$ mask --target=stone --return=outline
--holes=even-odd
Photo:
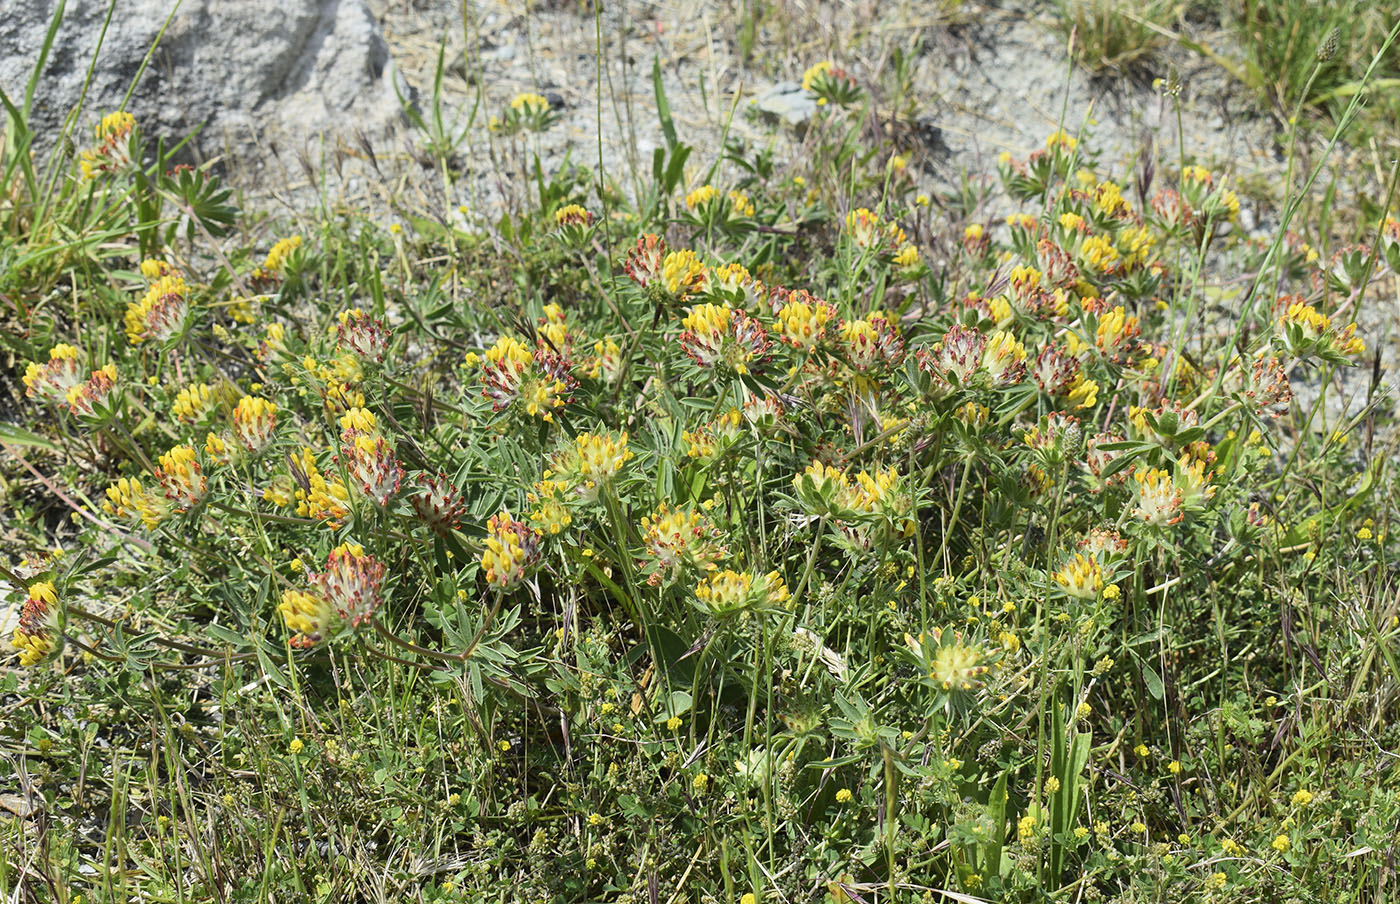
[[[817,108],[816,99],[795,82],[786,81],[775,84],[756,95],[750,102],[753,108],[763,115],[775,118],[794,126],[802,124],[815,115]]]
[[[168,146],[199,128],[188,155],[198,160],[224,153],[243,157],[271,141],[296,150],[320,135],[381,134],[402,119],[401,95],[411,102],[413,92],[396,73],[386,41],[363,0],[183,0],[127,104],[146,136],[165,138]],[[106,113],[117,110],[173,6],[173,0],[122,0],[115,6],[72,139],[79,149],[91,141],[93,125]],[[108,4],[97,0],[70,1],[34,95],[30,121],[38,152],[54,145],[66,119],[82,95],[87,70],[101,37]],[[20,106],[57,0],[31,0],[14,5],[0,21],[0,87]]]

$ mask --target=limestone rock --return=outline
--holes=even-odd
[[[817,107],[816,100],[796,82],[783,81],[773,85],[755,96],[751,102],[753,106],[760,114],[778,119],[790,125],[798,125],[808,120],[816,113]]]
[[[363,0],[184,0],[175,12],[127,106],[147,135],[176,140],[202,126],[191,148],[198,159],[221,153],[245,154],[266,140],[297,148],[319,134],[380,133],[402,117],[399,93],[409,98],[409,88],[395,72],[385,39]],[[81,98],[89,64],[101,38],[101,48],[73,138],[80,147],[90,139],[92,125],[105,113],[116,110],[171,11],[175,0],[119,0],[102,38],[108,4],[99,0],[70,0],[33,99],[31,122],[40,151],[57,141],[66,117]],[[19,106],[58,0],[19,2],[0,19],[0,86]]]

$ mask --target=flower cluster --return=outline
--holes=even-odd
[[[31,667],[39,664],[52,655],[62,639],[62,615],[56,589],[53,583],[48,581],[38,581],[30,585],[10,641],[18,656],[19,664],[24,667]]]
[[[125,327],[128,340],[134,345],[147,342],[162,343],[182,335],[187,325],[190,313],[189,288],[182,276],[177,273],[158,277],[152,282],[140,301],[129,304],[125,316]]]
[[[136,126],[136,121],[133,115],[125,111],[118,111],[104,115],[95,128],[96,146],[83,151],[79,161],[81,173],[84,179],[92,179],[102,175],[116,173],[131,163],[129,144]]]
[[[374,557],[365,553],[359,544],[345,543],[336,547],[329,553],[324,570],[309,576],[308,588],[290,589],[284,592],[278,608],[289,631],[294,632],[289,642],[296,647],[309,647],[323,640],[342,624],[357,628],[370,619],[384,601],[383,585],[386,572],[384,564]]]
[[[569,347],[559,333],[559,344],[541,342],[532,350],[513,336],[503,336],[487,351],[481,364],[482,394],[498,412],[515,404],[528,415],[552,423],[554,412],[565,405],[577,383],[571,372],[571,363],[558,349]]]
[[[672,510],[663,502],[654,513],[641,519],[642,541],[645,551],[641,567],[648,576],[648,583],[655,585],[671,581],[688,571],[713,571],[726,552],[720,541],[720,533],[705,516],[693,510]]]
[[[742,311],[737,311],[726,305],[703,303],[693,307],[683,320],[684,330],[678,340],[688,356],[700,367],[725,367],[740,375],[747,374],[766,360],[771,343],[766,330],[757,320]]]
[[[514,96],[499,115],[492,115],[487,125],[491,132],[505,136],[512,136],[522,132],[544,132],[557,120],[558,115],[547,98],[536,93],[524,92]]]
[[[507,590],[519,583],[525,576],[527,571],[537,563],[540,556],[539,542],[540,534],[537,530],[513,518],[509,512],[503,512],[489,518],[480,565],[488,584],[500,590]]]
[[[697,585],[694,592],[696,602],[700,609],[712,617],[722,619],[784,607],[790,598],[790,593],[781,575],[774,570],[766,573],[740,572],[728,569],[712,572]]]

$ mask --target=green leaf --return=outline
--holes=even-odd
[[[1164,697],[1164,685],[1158,673],[1147,662],[1142,662],[1143,679],[1149,692],[1156,699],[1161,701]]]
[[[668,147],[674,150],[678,142],[677,136],[671,111],[665,94],[659,62],[659,58],[654,56],[653,61],[652,77],[658,115],[663,134],[666,139]]]
[[[1000,876],[1003,847],[1008,827],[1006,813],[1008,797],[1007,786],[1007,772],[1002,772],[992,790],[987,807],[987,814],[993,825],[991,837],[986,844],[986,877]]]
[[[217,623],[212,623],[205,626],[203,630],[207,635],[216,640],[221,641],[237,649],[242,649],[248,645],[248,639],[235,631]]]
[[[30,446],[50,450],[54,450],[58,447],[51,441],[44,437],[14,425],[4,423],[0,423],[0,445]]]

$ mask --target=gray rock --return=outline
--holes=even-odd
[[[298,149],[316,135],[347,134],[359,128],[376,135],[403,116],[395,87],[408,98],[411,92],[394,70],[387,44],[363,0],[183,0],[126,107],[147,135],[177,140],[203,126],[192,145],[193,157],[204,158],[220,153],[245,154],[268,140]],[[70,0],[34,97],[30,120],[40,151],[56,142],[67,117],[82,96],[84,80],[102,31],[108,4],[99,0]],[[79,148],[90,140],[92,125],[104,114],[117,109],[174,4],[173,0],[119,0],[108,26],[73,138]],[[10,5],[0,23],[0,87],[20,105],[57,0],[29,0]]]
[[[816,100],[796,82],[785,81],[777,83],[755,96],[750,102],[752,107],[763,115],[776,118],[790,125],[799,125],[815,115],[817,108]]]

